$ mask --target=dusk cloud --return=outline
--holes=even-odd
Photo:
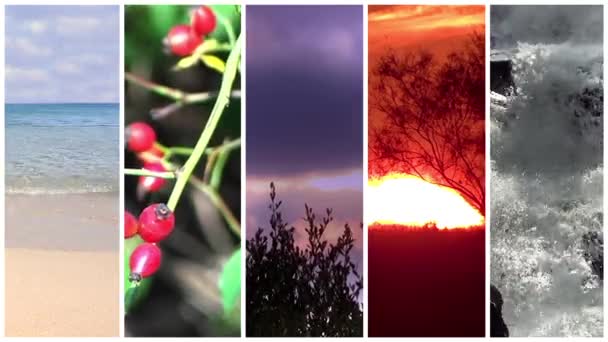
[[[324,234],[333,243],[349,223],[356,239],[354,257],[361,267],[362,246],[363,186],[363,15],[361,6],[248,6],[247,11],[247,46],[246,50],[247,92],[247,196],[247,236],[254,234],[258,227],[268,229],[269,184],[273,180],[277,188],[277,197],[283,201],[282,210],[283,216],[290,225],[294,226],[296,243],[302,245],[306,244],[304,203],[313,208],[318,217],[322,216],[327,208],[332,208],[334,220]]]
[[[248,174],[291,174],[321,169],[332,170],[362,166],[363,108],[363,49],[362,10],[360,6],[248,6],[247,64]]]

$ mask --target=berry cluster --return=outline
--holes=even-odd
[[[143,169],[155,172],[163,172],[168,171],[159,160],[163,157],[164,153],[156,144],[156,134],[153,128],[145,122],[136,122],[129,125],[125,131],[126,135],[125,139],[127,144],[127,148],[138,155],[143,162]],[[157,192],[163,187],[166,182],[164,178],[145,176],[140,176],[138,183],[139,193]]]
[[[161,251],[156,244],[169,236],[173,229],[175,222],[173,212],[164,203],[156,203],[150,205],[143,210],[137,220],[129,211],[124,214],[124,235],[126,239],[138,234],[144,242],[135,249],[130,257],[130,281],[136,282],[155,273],[161,265]],[[138,155],[142,160],[146,160],[146,155],[152,155],[159,159],[164,155],[156,144],[156,134],[152,127],[142,122],[136,122],[129,125],[126,129],[126,138],[127,148]],[[141,176],[138,184],[148,191],[157,191],[165,184],[165,179],[151,176]],[[160,161],[144,161],[145,170],[162,172],[167,171]]]
[[[164,41],[165,44],[172,53],[178,56],[186,56],[191,55],[198,46],[204,41],[203,37],[213,32],[216,26],[216,16],[211,8],[203,5],[199,7],[192,13],[190,25],[182,24],[174,26],[168,33]]]
[[[145,242],[136,247],[130,257],[130,275],[129,280],[133,282],[139,282],[143,278],[148,277],[156,272],[160,266],[162,255],[157,243],[163,240],[170,235],[174,228],[175,220],[173,212],[163,203],[155,203],[145,208],[137,220],[130,212],[125,212],[124,216],[125,232],[125,238],[130,238],[138,234]]]

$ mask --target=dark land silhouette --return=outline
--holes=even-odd
[[[403,226],[371,225],[369,228],[368,255],[369,291],[368,295],[369,309],[369,335],[375,337],[483,337],[485,332],[485,232],[483,228],[442,230],[433,227],[413,228]]]

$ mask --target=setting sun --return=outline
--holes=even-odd
[[[475,209],[455,190],[430,183],[412,175],[402,174],[392,174],[369,180],[366,195],[366,220],[368,224],[385,224],[411,226],[415,227],[433,223],[439,228],[463,228],[484,225],[484,217]]]

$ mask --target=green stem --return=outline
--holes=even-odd
[[[158,142],[156,142],[154,143],[154,147],[155,147],[164,153],[167,153],[169,149],[169,148]]]
[[[229,227],[235,235],[240,236],[241,229],[240,224],[238,220],[234,215],[218,193],[212,188],[197,178],[193,177],[189,182],[194,186],[200,191],[207,195],[213,204],[220,212],[228,224]]]
[[[217,157],[214,164],[209,182],[210,186],[215,190],[218,191],[221,183],[224,168],[230,154],[230,150],[222,150]]]
[[[217,147],[218,155],[215,160],[209,181],[210,186],[216,191],[218,191],[221,184],[223,173],[224,168],[229,156],[230,152],[235,149],[240,147],[240,138],[239,138],[229,142],[221,145]]]
[[[138,282],[132,282],[131,281],[129,289],[125,289],[125,311],[129,312],[129,310],[133,305],[135,301],[136,295],[139,288],[140,283]]]
[[[204,54],[206,54],[214,52],[228,52],[232,50],[232,45],[230,44],[218,44],[216,47],[208,49],[204,51]]]
[[[170,98],[177,101],[181,101],[184,97],[185,93],[180,90],[164,86],[147,80],[143,78],[129,72],[125,72],[125,79],[130,82],[140,86],[157,94],[163,96]]]
[[[174,155],[178,155],[189,156],[193,153],[193,148],[185,147],[171,147],[169,148],[168,148],[163,157],[163,160],[168,160]]]
[[[236,39],[234,31],[234,29],[231,22],[222,15],[219,15],[218,18],[220,22],[225,29],[227,33],[230,45],[230,46],[234,46],[235,44]]]
[[[240,148],[241,142],[241,138],[237,138],[233,140],[218,146],[213,149],[218,149],[224,151],[231,151],[235,149]],[[211,152],[208,149],[209,153]]]
[[[162,160],[169,160],[170,157],[174,155],[183,155],[190,156],[195,149],[188,147],[176,146],[166,147],[160,143],[156,143],[157,147],[164,153]],[[219,146],[207,148],[204,153],[206,155],[210,155],[216,150],[232,150],[240,147],[241,140],[238,138],[226,143]]]
[[[211,91],[213,92],[190,93],[184,92],[178,89],[167,87],[147,80],[132,73],[126,72],[125,77],[126,80],[143,88],[151,91],[159,95],[169,98],[182,104],[186,104],[205,103],[217,97],[218,92]],[[235,90],[231,92],[231,96],[235,98],[240,98],[241,94],[240,90]]]
[[[141,176],[155,177],[158,178],[171,179],[175,178],[175,174],[172,172],[163,172],[151,171],[144,169],[124,169],[124,175]]]
[[[229,104],[231,91],[237,72],[237,67],[240,61],[241,43],[241,36],[239,36],[233,49],[228,57],[227,64],[218,96],[205,127],[194,148],[193,152],[184,165],[176,181],[175,185],[166,205],[173,211],[174,211],[189,179],[200,159],[204,153],[225,109]]]

